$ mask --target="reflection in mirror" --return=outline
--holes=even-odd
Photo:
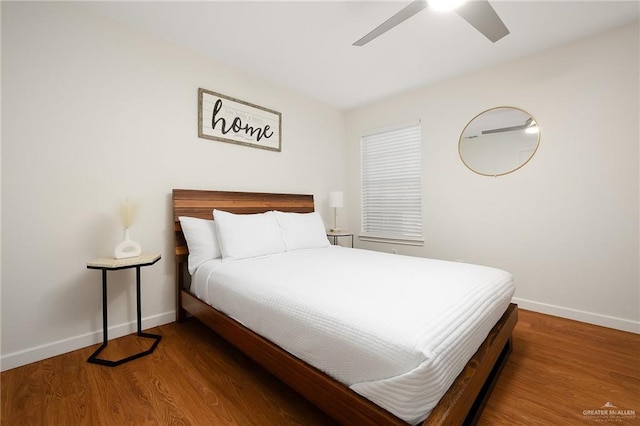
[[[483,112],[472,119],[463,130],[459,140],[459,154],[464,164],[473,171],[479,174],[489,176],[498,176],[510,173],[524,166],[534,155],[538,147],[540,136],[537,122],[530,114],[523,110],[512,107],[498,107]]]

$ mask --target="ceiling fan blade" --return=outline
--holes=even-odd
[[[383,34],[406,20],[419,12],[425,8],[426,8],[427,4],[425,0],[415,0],[397,13],[353,44],[355,46],[362,46]]]
[[[487,0],[473,0],[465,3],[456,9],[456,13],[464,19],[494,43],[510,33],[503,22],[497,14],[491,5]]]

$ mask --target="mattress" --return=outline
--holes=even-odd
[[[507,308],[515,291],[510,273],[490,267],[331,246],[324,248],[301,250],[230,262],[217,259],[204,263],[194,272],[191,291],[197,297],[306,362],[321,370],[396,416],[412,424],[424,420],[453,382]]]

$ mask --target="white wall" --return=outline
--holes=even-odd
[[[161,252],[163,259],[156,265],[142,269],[142,310],[145,327],[174,321],[173,237],[170,198],[171,188],[184,188],[309,193],[316,194],[316,206],[329,224],[332,218],[327,205],[327,192],[340,188],[345,178],[344,113],[134,31],[70,3],[2,3],[2,285],[1,314],[2,370],[98,342],[102,339],[100,272],[86,269],[86,261],[111,254],[122,235],[118,212],[119,202],[127,196],[140,205],[138,219],[130,233],[146,251]],[[197,91],[199,86],[282,112],[283,136],[281,153],[197,138]],[[135,330],[134,270],[109,273],[109,321],[112,338]]]
[[[359,247],[489,265],[505,269],[513,274],[517,288],[516,297],[522,307],[640,333],[639,256],[639,28],[635,24],[516,61],[400,95],[349,112],[347,116],[348,178],[350,185],[345,192],[350,226],[357,231],[360,227],[359,137],[367,131],[417,118],[422,120],[423,156],[424,247],[397,246],[358,241]],[[532,160],[516,173],[496,178],[479,176],[466,169],[458,157],[457,144],[460,133],[470,119],[483,110],[503,105],[519,107],[533,114],[541,129],[540,147]]]

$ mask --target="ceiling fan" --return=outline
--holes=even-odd
[[[494,43],[510,33],[491,5],[488,0],[471,0],[463,3],[455,8],[455,12],[475,28],[486,37]],[[427,7],[429,3],[433,5],[437,1],[433,0],[414,0],[404,8],[360,39],[353,43],[354,46],[363,46],[398,25]]]

